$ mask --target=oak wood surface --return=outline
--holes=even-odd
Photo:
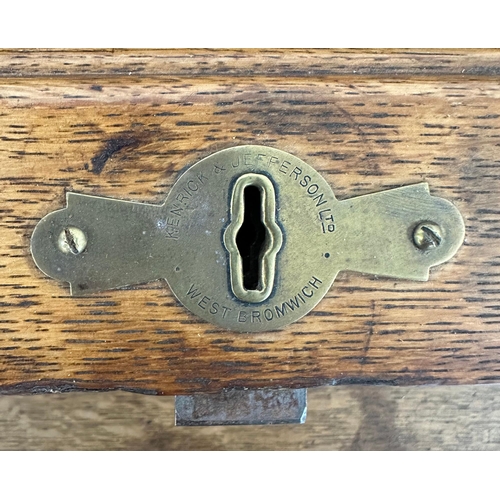
[[[305,425],[223,426],[199,428],[174,427],[174,397],[157,397],[119,392],[105,393],[81,393],[27,396],[12,396],[0,398],[0,450],[500,450],[500,387],[496,384],[479,386],[387,387],[349,386],[316,388],[308,390],[308,415]]]
[[[90,51],[72,52],[2,51],[0,59],[0,393],[11,393],[120,388],[154,394],[174,394],[219,390],[225,387],[271,387],[358,383],[372,384],[481,383],[499,381],[500,267],[500,148],[500,52],[496,51],[305,51]],[[31,233],[42,216],[65,205],[66,190],[153,203],[161,203],[181,170],[215,151],[242,144],[266,144],[294,154],[322,173],[339,199],[423,181],[429,182],[431,193],[450,200],[459,208],[466,222],[466,243],[451,261],[432,270],[430,282],[421,283],[342,273],[324,300],[302,320],[279,332],[256,334],[231,333],[203,323],[180,306],[162,281],[82,298],[69,297],[67,285],[45,277],[35,266],[28,251]]]

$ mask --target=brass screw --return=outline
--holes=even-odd
[[[433,223],[429,222],[419,223],[415,229],[413,233],[413,241],[416,247],[424,251],[440,246],[442,241],[442,237],[441,230],[439,226]]]
[[[87,238],[84,232],[78,228],[74,227],[65,227],[61,232],[58,239],[58,247],[60,251],[66,254],[70,253],[74,255],[81,254],[85,249],[87,245]]]

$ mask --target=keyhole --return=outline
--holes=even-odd
[[[241,301],[252,303],[258,303],[267,299],[271,294],[275,280],[276,257],[282,245],[283,237],[281,230],[276,221],[276,195],[273,184],[265,175],[254,173],[242,174],[236,181],[231,194],[230,217],[231,221],[223,236],[224,244],[229,254],[231,288],[234,295]]]
[[[244,204],[244,218],[243,223],[236,237],[236,243],[242,259],[243,275],[243,285],[246,290],[257,290],[259,287],[259,282],[261,262],[261,256],[264,245],[266,234],[266,230],[262,220],[262,208],[261,193],[259,188],[250,184],[243,190]]]

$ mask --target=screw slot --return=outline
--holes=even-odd
[[[440,227],[436,224],[431,222],[424,222],[417,225],[413,232],[413,242],[418,249],[425,251],[435,248],[439,247],[441,244],[443,239]]]
[[[78,228],[74,227],[65,227],[61,232],[59,236],[57,244],[60,251],[66,254],[70,254],[77,255],[81,254],[85,249],[87,245],[87,238],[84,232]]]

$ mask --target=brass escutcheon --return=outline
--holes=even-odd
[[[175,295],[184,306],[202,319],[234,331],[259,332],[280,329],[304,316],[324,297],[340,271],[354,271],[399,279],[428,280],[430,267],[449,261],[464,241],[465,227],[459,211],[450,201],[431,196],[427,183],[416,184],[339,201],[324,178],[309,165],[293,155],[267,146],[248,145],[225,149],[203,159],[185,171],[175,182],[164,203],[158,205],[113,199],[67,192],[67,207],[48,214],[37,225],[31,239],[31,252],[36,265],[48,276],[70,283],[71,294],[77,296],[162,279],[166,280]]]

